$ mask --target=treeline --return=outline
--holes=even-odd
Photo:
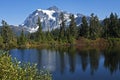
[[[78,36],[83,36],[83,37],[91,39],[102,38],[120,38],[120,17],[119,19],[116,13],[115,14],[111,13],[109,18],[105,18],[101,23],[96,15],[95,17],[94,14],[91,14],[91,17],[90,22],[87,22],[86,17],[83,17],[82,20],[82,24],[81,24],[79,33],[80,35]]]
[[[86,38],[92,40],[96,40],[98,38],[111,39],[115,38],[119,39],[120,37],[120,19],[116,13],[111,13],[109,17],[106,18],[102,21],[100,21],[98,17],[92,13],[90,17],[90,20],[86,20],[88,19],[84,16],[82,18],[82,22],[79,27],[78,25],[77,27],[76,22],[74,16],[75,15],[70,15],[70,21],[69,25],[66,25],[66,20],[64,19],[64,15],[62,12],[60,15],[60,19],[61,23],[60,24],[60,28],[58,28],[54,30],[50,31],[48,26],[48,31],[42,31],[42,27],[39,16],[38,18],[38,22],[36,23],[39,27],[37,32],[29,34],[25,34],[23,29],[22,31],[20,35],[20,36],[15,35],[15,34],[11,29],[9,25],[3,19],[2,21],[2,25],[0,33],[0,46],[2,46],[7,47],[5,46],[14,47],[24,45],[29,45],[36,44],[34,45],[47,44],[74,44],[76,41],[77,40],[81,38],[81,37]]]

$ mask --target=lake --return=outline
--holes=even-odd
[[[39,69],[44,69],[48,70],[52,74],[53,80],[120,80],[120,52],[119,48],[115,49],[117,48],[98,49],[80,49],[73,47],[68,47],[66,48],[50,48],[34,49],[36,48],[30,49],[11,49],[10,52],[10,56],[11,54],[12,58],[16,58],[17,60],[25,63],[28,62],[32,63],[36,63],[38,64],[37,67]]]

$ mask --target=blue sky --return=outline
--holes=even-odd
[[[120,0],[0,0],[0,22],[3,19],[7,21],[9,25],[10,24],[16,25],[21,24],[22,24],[27,16],[34,11],[39,8],[43,9],[47,9],[47,8],[52,6],[56,6],[61,9],[69,12],[76,13],[80,13],[85,15],[89,15],[88,16],[92,13],[97,14],[97,16],[101,19],[105,18],[107,15],[108,17],[111,12],[116,12],[120,17]]]

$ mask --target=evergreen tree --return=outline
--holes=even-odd
[[[118,32],[117,30],[120,30],[118,28],[118,24],[119,22],[117,14],[115,14],[111,13],[110,16],[110,23],[108,27],[109,29],[109,35],[112,37],[118,37],[117,31]]]
[[[112,38],[114,34],[114,32],[113,28],[115,27],[115,20],[114,22],[115,17],[113,13],[111,13],[110,16],[110,23],[108,27],[109,27],[109,34]]]
[[[2,24],[1,35],[3,39],[3,41],[7,47],[11,42],[12,42],[14,37],[13,33],[11,29],[7,23],[6,21],[2,20]]]
[[[64,14],[62,13],[61,12],[60,17],[61,22],[60,26],[59,39],[60,40],[64,40],[65,38],[65,25]]]
[[[52,39],[52,35],[49,30],[49,28],[47,32],[46,30],[46,37],[47,41],[51,41]]]
[[[3,45],[3,39],[1,35],[0,36],[0,47],[4,46]]]
[[[25,45],[26,41],[26,39],[23,29],[22,31],[19,38],[18,39],[18,44],[21,45]]]
[[[77,35],[77,31],[76,24],[75,20],[74,15],[70,15],[70,21],[71,19],[69,27],[67,30],[67,39],[68,43],[74,43],[75,38],[76,40]]]
[[[43,41],[43,35],[42,28],[40,20],[40,17],[38,17],[38,21],[37,24],[39,27],[36,33],[36,40],[40,42]]]
[[[102,37],[107,39],[109,36],[109,31],[108,27],[110,22],[110,19],[109,18],[105,18],[103,21],[103,26],[104,24],[103,29],[104,30],[102,36]]]
[[[96,38],[100,38],[102,35],[102,29],[103,29],[101,24],[97,16],[93,17],[95,18],[95,24],[96,28],[95,26],[96,36],[95,34]]]
[[[76,38],[77,35],[76,24],[74,16],[75,15],[71,15],[70,18],[71,22],[70,20],[69,30],[72,37]]]
[[[83,16],[82,19],[82,23],[80,27],[79,34],[79,35],[84,37],[87,38],[89,37],[89,27],[85,16]]]
[[[99,37],[100,37],[101,33],[100,23],[97,16],[94,16],[93,12],[91,15],[90,21],[90,25],[89,30],[90,39],[95,39]]]
[[[59,31],[60,31],[57,27],[57,29],[51,31],[51,35],[52,35],[54,40],[57,41],[59,40]]]
[[[118,28],[117,33],[119,39],[120,37],[120,19],[118,19],[119,23],[118,21]]]
[[[72,37],[70,33],[70,28],[67,28],[66,33],[67,37],[67,41],[68,43],[72,43],[73,42]]]
[[[104,37],[114,37],[115,38],[120,37],[120,23],[118,17],[116,13],[115,14],[111,13],[109,18],[105,18],[103,22],[104,24],[104,35],[107,35]]]

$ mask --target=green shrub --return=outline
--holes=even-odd
[[[49,73],[45,71],[38,71],[38,68],[37,70],[36,65],[24,64],[20,64],[20,62],[18,62],[14,59],[13,61],[11,57],[8,53],[9,52],[0,51],[0,79],[3,80],[51,80],[52,79],[50,73]]]
[[[120,38],[108,38],[108,41],[111,46],[120,46]]]

